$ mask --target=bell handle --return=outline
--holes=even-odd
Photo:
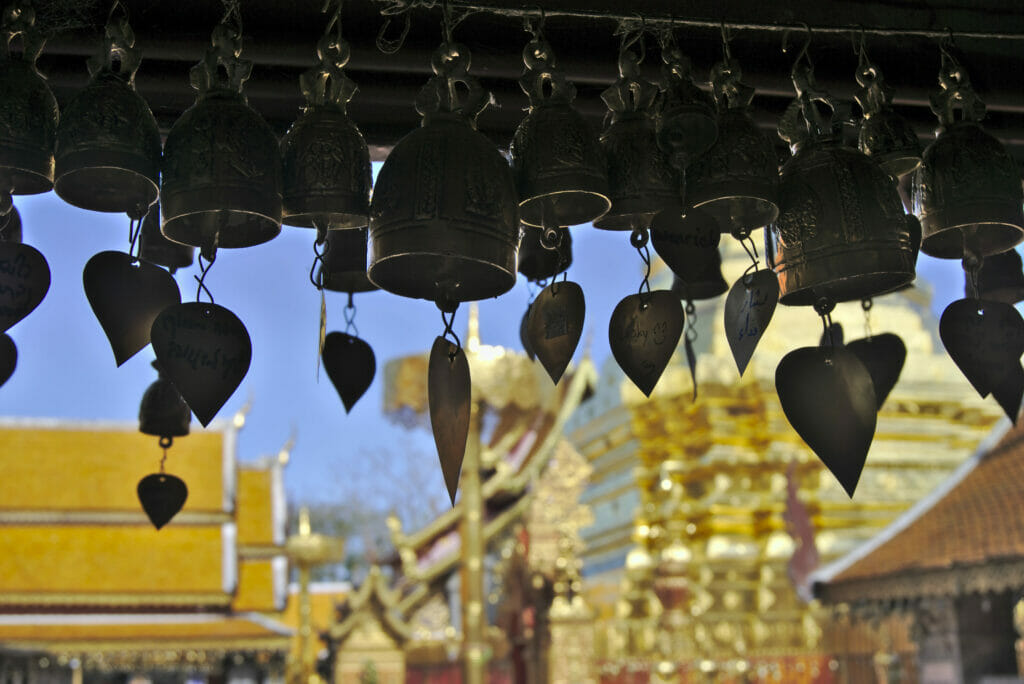
[[[4,8],[0,29],[3,33],[4,38],[2,42],[3,56],[7,59],[12,59],[11,45],[15,38],[20,36],[22,40],[22,51],[20,59],[31,64],[35,69],[35,63],[43,49],[46,39],[35,27],[35,11],[31,3],[26,0],[17,0]]]
[[[520,87],[528,97],[532,106],[541,106],[549,104],[571,104],[576,95],[575,86],[566,80],[565,76],[556,66],[556,59],[550,45],[541,37],[536,37],[524,47],[523,54],[525,69],[519,81]]]
[[[478,80],[468,73],[471,60],[470,51],[463,45],[452,42],[445,42],[440,45],[432,57],[432,67],[435,74],[424,86],[416,98],[416,109],[426,121],[431,115],[442,113],[453,114],[463,116],[471,126],[475,126],[476,117],[486,108],[490,100],[490,93],[483,89]]]
[[[244,82],[250,77],[253,62],[239,58],[242,51],[242,36],[240,22],[236,20],[236,26],[227,25],[226,19],[214,27],[211,36],[211,47],[207,49],[203,59],[190,70],[190,81],[193,88],[198,91],[200,98],[214,90],[227,90],[241,94]]]
[[[130,84],[134,84],[135,75],[141,63],[141,51],[135,47],[135,35],[130,25],[127,10],[119,0],[117,0],[112,7],[105,26],[103,43],[98,53],[87,61],[87,66],[90,76],[94,77],[101,72],[116,74]],[[123,12],[115,18],[114,14],[119,7]]]

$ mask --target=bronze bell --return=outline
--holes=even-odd
[[[796,154],[782,168],[779,200],[780,216],[765,234],[767,258],[779,278],[780,302],[789,305],[812,305],[823,299],[835,302],[866,299],[898,288],[914,280],[915,251],[913,243],[914,217],[906,214],[892,178],[863,153],[841,144],[842,114],[828,94],[817,89],[810,68],[795,65],[792,75],[799,105],[790,107],[779,124],[779,134],[793,146]],[[832,110],[827,119],[822,110]]]
[[[641,77],[638,58],[631,52],[624,50],[619,55],[619,79],[601,94],[612,115],[612,120],[600,139],[607,160],[611,207],[604,215],[592,222],[595,228],[613,230],[629,230],[648,227],[655,214],[664,209],[682,210],[682,190],[677,174],[670,164],[667,155],[658,147],[654,122],[649,113],[658,92],[657,86]]]
[[[673,165],[680,173],[699,156],[712,146],[718,135],[714,106],[711,97],[693,83],[692,64],[675,43],[670,33],[666,33],[661,46],[662,68],[662,92],[660,98],[660,115],[658,133],[659,143],[668,154]]]
[[[160,230],[160,203],[153,203],[142,223],[140,231],[140,250],[139,255],[142,259],[167,268],[173,274],[177,269],[188,267],[193,263],[195,247],[174,242],[166,238]]]
[[[63,200],[76,207],[103,212],[122,212],[137,217],[145,215],[147,209],[157,198],[161,148],[160,135],[156,121],[148,105],[135,90],[134,78],[141,61],[141,53],[134,47],[135,37],[126,17],[108,19],[101,52],[88,61],[90,83],[67,104],[57,131],[55,154],[56,178],[54,189]]]
[[[35,12],[28,0],[18,0],[5,7],[0,28],[2,32],[2,55],[0,59],[0,192],[11,194],[36,194],[49,191],[53,187],[55,137],[58,121],[57,103],[46,82],[36,69],[35,63],[44,46],[45,39],[35,27]],[[10,44],[18,36],[22,37],[23,51],[19,57],[11,53]]]
[[[317,272],[316,279],[325,289],[349,294],[372,291],[379,289],[367,278],[367,262],[368,228],[365,226],[348,230],[330,230],[327,235],[327,248],[320,266]]]
[[[1024,240],[1024,221],[1021,179],[1013,159],[998,140],[985,131],[978,122],[984,117],[985,106],[973,91],[966,71],[944,52],[940,81],[942,92],[931,97],[931,107],[939,119],[938,137],[924,151],[921,164],[914,179],[913,197],[914,211],[923,225],[921,251],[930,256],[941,258],[960,258],[970,254],[986,256],[1007,250]],[[956,122],[954,109],[961,106],[963,119]]]
[[[142,398],[139,411],[139,431],[146,434],[167,438],[187,436],[190,430],[191,411],[172,382],[161,374],[146,390]],[[159,371],[159,365],[154,360],[153,367]]]
[[[729,59],[712,68],[712,84],[718,108],[718,136],[713,145],[688,167],[687,198],[688,204],[710,214],[716,219],[722,230],[743,238],[755,230],[777,219],[778,171],[777,159],[773,143],[754,121],[748,110],[755,90],[741,82],[741,72],[737,63]]]
[[[543,229],[537,227],[524,225],[519,250],[518,271],[526,277],[528,281],[537,282],[552,278],[568,269],[572,262],[572,240],[570,231],[559,231],[560,241],[555,249],[549,249],[542,244]]]
[[[345,74],[343,69],[350,57],[350,46],[340,35],[340,23],[336,14],[317,46],[320,63],[302,75],[299,81],[308,106],[282,139],[284,224],[312,228],[315,221],[333,229],[356,228],[368,225],[369,198],[371,183],[371,168],[368,148],[362,134],[346,113],[346,105],[358,88]],[[338,33],[331,35],[331,26],[339,27]]]
[[[892,107],[893,88],[886,85],[881,71],[861,54],[861,61],[856,74],[856,79],[861,88],[854,96],[863,111],[864,117],[860,125],[858,145],[861,151],[876,161],[888,173],[896,179],[913,171],[919,166],[921,159],[921,144],[911,124],[903,117],[895,112]]]
[[[209,257],[217,247],[237,248],[260,244],[278,236],[281,226],[282,198],[281,158],[275,136],[261,116],[247,104],[241,88],[251,70],[251,61],[238,59],[242,49],[240,29],[221,23],[214,29],[211,46],[204,59],[191,70],[192,86],[198,91],[196,103],[182,114],[172,127],[165,141],[161,195],[164,234],[174,241],[199,247]]]
[[[395,145],[379,172],[370,210],[371,260],[368,274],[371,281],[382,289],[402,296],[429,299],[446,306],[454,302],[484,299],[500,295],[514,286],[519,235],[519,212],[512,172],[506,159],[486,137],[475,130],[476,116],[488,105],[489,95],[469,73],[470,53],[464,45],[444,42],[432,56],[434,75],[422,89],[415,103],[424,125],[405,136]]]
[[[22,223],[17,208],[12,206],[6,215],[0,215],[0,242],[22,243]]]
[[[523,50],[525,70],[518,83],[530,99],[530,111],[517,128],[510,147],[512,166],[518,191],[523,224],[534,226],[570,226],[589,222],[603,215],[610,207],[608,180],[604,154],[591,127],[572,106],[576,93],[575,88],[556,67],[555,58],[550,46],[542,37],[536,36]]]
[[[970,286],[965,284],[965,297],[976,297],[982,299],[997,301],[1013,305],[1024,300],[1024,275],[1021,256],[1015,249],[985,257],[979,270],[976,295],[970,291]]]
[[[682,299],[705,299],[714,297],[726,291],[728,287],[721,275],[721,260],[718,250],[722,232],[714,217],[700,209],[690,209],[684,217],[677,211],[665,210],[656,216],[651,226],[651,243],[657,254],[680,282],[673,284],[673,291],[679,293]]]
[[[698,267],[682,274],[674,273],[671,290],[679,296],[683,301],[696,301],[716,298],[730,289],[721,272],[721,257],[718,248],[701,250],[701,259],[695,260]]]

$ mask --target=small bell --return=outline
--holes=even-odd
[[[780,216],[765,234],[768,260],[779,277],[780,302],[787,305],[813,305],[822,299],[835,302],[865,299],[894,290],[914,280],[914,217],[906,215],[896,187],[890,176],[864,154],[840,143],[843,114],[828,94],[817,89],[810,66],[802,66],[798,63],[791,74],[798,97],[779,123],[779,135],[790,142],[796,153],[782,168],[779,200]],[[822,110],[832,110],[827,118]]]
[[[689,205],[711,214],[724,231],[743,238],[755,230],[777,219],[778,169],[774,145],[754,121],[748,110],[755,91],[742,83],[739,65],[730,59],[727,52],[727,61],[716,64],[711,73],[715,98],[718,105],[718,136],[713,145],[688,168],[687,200]]]
[[[655,217],[651,227],[651,241],[655,251],[673,273],[672,291],[684,300],[700,300],[713,298],[727,291],[728,287],[721,273],[721,259],[718,248],[722,232],[719,225],[712,215],[699,209],[690,209],[685,216],[676,211],[663,211]]]
[[[1012,305],[1024,301],[1024,272],[1022,272],[1022,258],[1016,250],[1010,250],[984,258],[978,273],[977,295],[970,293],[969,279],[965,286],[965,297],[969,298],[974,297],[981,299],[997,301]]]
[[[0,242],[22,243],[22,223],[17,208],[12,206],[9,212],[5,215],[0,215]]]
[[[707,151],[715,143],[718,133],[713,102],[709,96],[694,84],[690,59],[683,54],[670,33],[666,33],[661,46],[662,68],[662,91],[660,99],[660,114],[658,134],[659,144],[670,156],[671,163],[681,173],[698,157]]]
[[[664,209],[682,210],[681,187],[676,173],[670,164],[667,156],[658,146],[654,122],[649,113],[658,92],[657,86],[641,77],[638,57],[628,50],[621,50],[619,57],[619,79],[601,94],[612,115],[612,120],[600,139],[607,160],[611,207],[607,213],[592,222],[595,228],[613,230],[627,230],[649,226],[655,214]]]
[[[52,188],[54,173],[54,148],[58,117],[57,103],[45,80],[37,71],[35,63],[44,46],[45,38],[35,27],[35,11],[28,0],[18,0],[5,7],[0,25],[2,52],[0,56],[0,192],[11,194],[36,194],[46,192]],[[11,44],[18,35],[22,38],[23,51],[19,57],[11,53]]]
[[[931,97],[931,108],[939,120],[938,137],[926,148],[914,181],[913,204],[922,226],[921,252],[937,258],[963,258],[967,252],[986,257],[1006,250],[1024,241],[1024,220],[1021,178],[1013,159],[998,140],[983,129],[978,122],[984,117],[985,106],[973,91],[966,71],[944,50],[939,81],[943,91]],[[956,122],[955,109],[961,107],[962,119]]]
[[[526,277],[528,281],[536,282],[550,279],[568,269],[572,262],[572,238],[570,231],[559,231],[560,241],[555,249],[550,249],[542,245],[543,228],[524,225],[519,250],[518,271]]]
[[[166,438],[188,436],[190,429],[191,411],[172,382],[161,374],[146,390],[141,401],[139,413],[139,431],[145,434]],[[158,363],[154,361],[152,366],[160,372]]]
[[[518,83],[530,100],[530,111],[517,128],[510,149],[523,223],[534,226],[570,226],[589,222],[603,215],[610,206],[606,159],[596,136],[584,119],[572,106],[576,93],[575,88],[556,67],[554,52],[539,32],[524,49],[523,57],[526,68]]]
[[[356,228],[368,225],[369,198],[371,183],[371,168],[368,148],[362,134],[346,113],[346,105],[358,88],[345,74],[343,68],[349,60],[351,51],[348,43],[341,38],[339,15],[335,14],[317,45],[319,64],[302,75],[300,82],[308,106],[282,140],[284,224],[311,228],[317,220],[327,229]],[[331,35],[332,27],[338,30]]]
[[[173,273],[178,269],[192,265],[194,257],[194,247],[169,240],[160,232],[160,203],[153,203],[142,222],[140,233],[140,250],[139,255],[142,259],[167,268]]]
[[[424,125],[401,139],[391,151],[379,173],[371,202],[371,259],[368,276],[375,285],[401,296],[429,299],[441,304],[490,298],[502,294],[514,285],[519,234],[519,215],[515,186],[507,160],[485,136],[475,130],[475,118],[488,105],[489,95],[468,72],[471,56],[465,46],[445,41],[433,54],[432,65],[435,74],[421,90],[416,103]]]
[[[696,301],[716,298],[728,291],[729,287],[721,272],[721,257],[718,249],[704,249],[700,251],[699,256],[695,255],[694,261],[697,267],[680,274],[674,274],[671,290],[684,301]]]
[[[316,279],[325,289],[338,292],[355,293],[373,291],[379,289],[367,278],[367,252],[368,230],[366,226],[349,230],[332,230],[327,232],[327,249],[323,256],[323,262],[317,272]]]
[[[157,123],[148,105],[135,90],[134,78],[141,61],[141,52],[134,47],[135,37],[126,16],[111,17],[105,28],[104,42],[99,53],[87,62],[91,80],[67,105],[57,129],[55,153],[56,178],[54,189],[63,200],[76,207],[103,212],[116,212],[139,216],[157,199],[161,144]]]
[[[893,89],[886,84],[880,70],[867,60],[862,48],[856,78],[861,88],[854,96],[863,111],[864,117],[860,125],[858,148],[877,162],[888,173],[896,179],[913,171],[921,164],[921,144],[909,121],[895,112],[892,107]]]
[[[240,59],[242,36],[236,7],[225,19],[235,16],[234,27],[222,22],[213,31],[211,44],[204,59],[191,70],[191,84],[197,91],[197,102],[182,114],[172,127],[165,141],[161,196],[164,235],[174,241],[199,247],[208,257],[212,257],[217,247],[236,248],[260,244],[278,236],[281,227],[282,193],[281,161],[278,144],[272,131],[259,114],[247,104],[242,92],[243,84],[250,74],[252,62]]]

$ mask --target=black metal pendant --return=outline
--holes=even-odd
[[[771,320],[778,301],[779,291],[778,278],[772,270],[760,270],[740,278],[732,287],[727,297],[724,310],[724,320],[726,336],[740,375],[744,373],[758,343]]]
[[[851,341],[846,344],[846,349],[855,354],[865,367],[870,375],[875,392],[877,407],[880,410],[899,378],[905,363],[907,352],[906,346],[898,335],[890,333],[885,333]]]
[[[462,349],[443,337],[436,337],[431,351],[428,368],[428,401],[431,426],[440,461],[442,472],[452,505],[454,504],[468,437],[470,414],[471,384],[468,361]]]
[[[138,483],[137,494],[143,509],[153,525],[158,531],[173,518],[182,508],[187,498],[188,490],[184,481],[173,475],[162,473],[155,473],[146,476]]]
[[[12,376],[16,368],[18,355],[17,348],[13,340],[5,333],[0,336],[0,386],[3,386]]]
[[[1015,308],[1006,303],[977,299],[961,299],[953,302],[945,309],[940,320],[940,336],[948,354],[983,398],[1001,384],[1006,374],[1019,364],[1019,360],[1024,349],[1024,321]]]
[[[585,302],[583,292],[579,285],[570,281],[559,281],[545,287],[531,305],[527,325],[528,346],[540,361],[552,380],[557,384],[571,360],[580,339],[585,315]]]
[[[330,379],[341,399],[347,414],[370,386],[374,377],[376,366],[374,353],[369,344],[358,337],[342,332],[331,332],[325,338],[322,354],[323,364]]]
[[[49,289],[51,276],[49,267],[43,255],[33,247],[22,243],[0,242],[0,332],[5,332],[33,311],[42,301]]]
[[[650,395],[675,350],[683,330],[685,315],[679,299],[670,291],[661,290],[630,295],[621,300],[612,313],[609,325],[609,339],[611,350],[618,364],[626,374],[646,396]]]

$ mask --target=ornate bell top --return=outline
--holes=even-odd
[[[847,104],[837,102],[828,92],[818,88],[812,66],[797,63],[790,74],[796,93],[796,97],[781,118],[778,127],[778,135],[790,144],[791,149],[795,150],[807,143],[839,140],[843,123],[849,118],[849,108]],[[826,116],[822,111],[822,105],[830,111]]]
[[[519,80],[519,84],[524,93],[529,97],[531,108],[554,105],[570,105],[576,97],[575,85],[567,81],[563,73],[556,68],[556,58],[551,47],[543,37],[537,35],[523,49],[524,72]]]
[[[967,72],[944,48],[939,78],[941,91],[930,96],[930,108],[938,117],[940,131],[956,123],[956,109],[960,108],[962,121],[979,123],[985,116],[986,106],[973,89]]]
[[[417,112],[422,116],[422,125],[426,125],[434,118],[461,118],[475,130],[477,116],[487,107],[491,95],[481,87],[478,80],[468,73],[471,62],[471,54],[466,46],[446,40],[435,51],[432,57],[431,64],[434,74],[419,92],[415,104]],[[464,96],[460,96],[459,84],[464,85],[468,92]]]
[[[121,78],[133,88],[135,75],[141,63],[141,51],[135,47],[135,36],[127,17],[124,13],[117,17],[111,16],[105,27],[103,42],[99,52],[87,61],[87,67],[91,78],[109,74]]]
[[[638,57],[632,52],[623,50],[618,57],[619,77],[609,88],[602,92],[601,97],[613,115],[613,121],[640,116],[647,116],[658,94],[657,86],[641,76]]]
[[[350,59],[351,51],[349,44],[340,37],[340,30],[332,35],[330,31],[332,26],[341,26],[336,14],[317,44],[318,64],[300,76],[300,86],[309,107],[333,107],[345,113],[347,104],[358,90],[358,86],[344,73],[343,69]]]
[[[716,63],[712,68],[710,74],[711,78],[713,95],[719,111],[745,109],[750,106],[755,92],[754,88],[741,83],[742,73],[741,68],[736,61],[730,59],[726,61]]]
[[[882,72],[873,64],[865,60],[859,67],[856,74],[856,79],[861,88],[854,94],[854,98],[862,109],[865,118],[869,118],[880,113],[884,110],[891,108],[894,89],[886,83]]]
[[[213,30],[211,37],[211,47],[207,49],[204,58],[190,70],[190,84],[197,92],[197,101],[211,95],[229,93],[241,95],[244,83],[251,75],[252,61],[240,59],[242,51],[242,37],[241,22],[236,9],[234,13],[235,25],[231,26],[226,23],[230,16],[226,16]]]
[[[31,3],[23,0],[7,5],[4,9],[0,29],[3,37],[2,46],[2,58],[9,61],[18,60],[30,64],[33,71],[38,74],[35,63],[45,44],[46,39],[39,30],[35,28],[35,12]],[[12,42],[19,35],[22,39],[22,53],[13,55],[10,48]]]

